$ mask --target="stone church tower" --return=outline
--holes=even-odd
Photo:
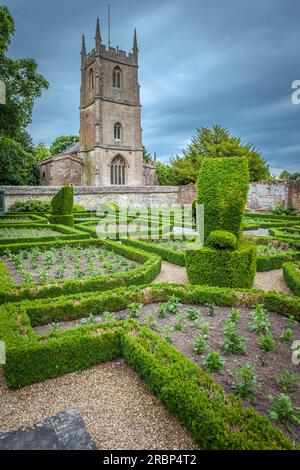
[[[82,40],[81,61],[80,123],[80,156],[83,162],[81,185],[86,186],[108,186],[112,185],[139,186],[145,186],[145,178],[142,147],[140,88],[138,80],[138,48],[136,31],[134,35],[133,50],[131,54],[117,48],[107,47],[102,43],[99,20],[98,18],[96,27],[95,48],[87,55],[84,35]]]

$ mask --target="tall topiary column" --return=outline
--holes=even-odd
[[[204,205],[204,232],[205,238],[204,247],[199,250],[186,250],[186,265],[188,277],[192,284],[202,284],[226,287],[243,287],[248,288],[252,287],[256,269],[256,245],[242,239],[242,228],[249,184],[249,171],[247,158],[238,157],[226,158],[204,159],[202,163],[197,186],[197,202]]]
[[[53,198],[51,202],[51,211],[49,219],[50,223],[55,224],[59,224],[66,225],[72,227],[74,226],[74,220],[72,212],[73,210],[73,203],[74,199],[73,192],[73,188],[69,186],[66,186],[59,190]]]

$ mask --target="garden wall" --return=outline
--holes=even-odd
[[[174,204],[191,204],[195,198],[195,185],[178,187],[176,186],[157,186],[135,187],[74,187],[75,199],[75,203],[84,205],[88,210],[96,210],[100,203],[112,202],[124,205],[141,204],[145,206],[156,203],[169,205]],[[257,211],[273,209],[280,204],[288,205],[292,204],[300,211],[300,179],[298,180],[289,182],[283,181],[271,184],[259,183],[252,183],[249,188],[247,207],[248,210]],[[16,200],[25,199],[50,199],[61,188],[44,186],[34,187],[0,186],[0,190],[6,191],[6,211]]]

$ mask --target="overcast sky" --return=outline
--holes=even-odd
[[[143,140],[149,150],[157,153],[160,160],[166,163],[171,155],[180,154],[198,127],[209,127],[216,123],[228,128],[233,135],[241,136],[243,141],[252,143],[260,150],[274,173],[286,169],[300,171],[300,106],[291,103],[291,83],[300,78],[300,0],[110,0],[112,16],[112,44],[128,51],[132,48],[134,26],[137,28],[140,53],[140,79],[141,89]],[[48,146],[57,135],[78,133],[79,126],[79,103],[81,35],[85,32],[88,50],[93,49],[96,18],[100,17],[102,38],[107,42],[107,0],[8,0],[3,2],[10,10],[16,22],[16,33],[8,50],[12,58],[25,57],[35,58],[39,65],[39,70],[49,81],[50,87],[36,103],[30,128],[35,143],[43,142]]]

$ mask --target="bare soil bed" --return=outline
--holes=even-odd
[[[31,250],[23,250],[15,254],[8,252],[2,258],[6,265],[11,276],[17,285],[30,282],[48,282],[52,280],[93,277],[129,271],[138,267],[138,263],[106,249],[92,247],[86,248],[79,246],[75,247],[64,247],[57,249],[42,251],[35,248]]]
[[[191,359],[201,366],[209,351],[218,351],[225,360],[224,374],[213,372],[212,374],[217,381],[221,383],[227,392],[232,392],[232,384],[238,380],[232,375],[241,365],[247,362],[252,364],[254,373],[260,386],[253,398],[244,401],[245,405],[251,405],[260,413],[267,415],[271,407],[268,395],[279,395],[282,391],[275,381],[276,376],[287,370],[299,375],[299,366],[292,364],[292,357],[291,342],[283,343],[280,337],[287,328],[287,319],[275,313],[269,313],[268,317],[271,324],[271,330],[276,343],[275,351],[265,353],[257,343],[261,335],[249,330],[249,324],[251,316],[251,309],[239,309],[240,319],[238,326],[238,334],[246,338],[246,354],[241,356],[234,354],[224,354],[223,345],[225,339],[224,328],[224,322],[229,316],[231,309],[222,307],[215,307],[213,316],[209,315],[210,308],[206,306],[182,305],[177,315],[167,314],[165,318],[161,319],[158,314],[161,304],[150,304],[142,307],[138,321],[142,322],[164,337]],[[59,327],[60,331],[65,330],[89,321],[99,322],[111,319],[123,319],[129,316],[131,310],[128,309],[115,314],[99,316],[93,318],[61,323]],[[195,353],[193,348],[196,337],[200,334],[199,323],[206,322],[209,326],[209,338],[207,350],[202,354]],[[299,426],[290,425],[290,433],[285,425],[278,425],[291,440],[300,441],[300,431]],[[300,406],[300,392],[299,384],[296,390],[290,393],[294,406]],[[38,334],[43,335],[54,329],[53,324],[34,328]],[[292,325],[293,340],[300,340],[300,324]],[[190,308],[194,308],[198,313],[198,320],[189,320],[187,313]],[[181,323],[182,331],[178,331],[178,323]]]
[[[61,377],[26,387],[20,390],[14,391],[7,389],[2,374],[0,378],[0,431],[5,431],[17,428],[31,428],[46,418],[67,410],[74,405],[81,415],[89,432],[96,444],[98,449],[109,450],[137,449],[154,450],[193,450],[197,448],[188,434],[152,393],[148,391],[144,383],[123,360],[116,360],[109,363],[104,363],[82,372],[68,374]]]

